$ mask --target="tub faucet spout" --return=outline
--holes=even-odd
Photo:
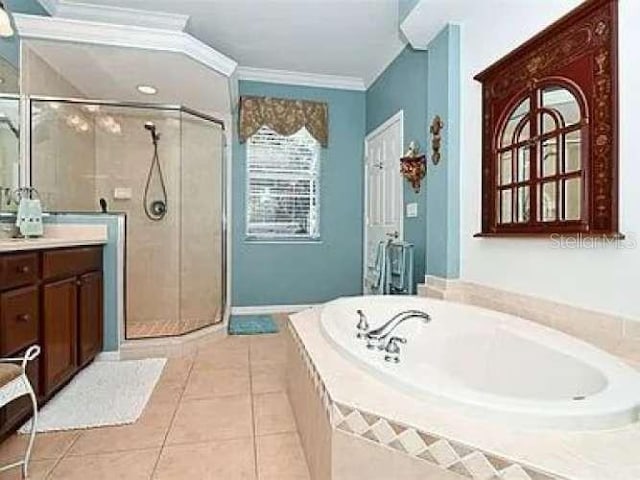
[[[421,320],[425,324],[431,321],[430,315],[425,312],[417,310],[407,310],[397,314],[381,326],[366,333],[365,337],[368,341],[367,348],[375,348],[374,342],[378,342],[378,348],[383,349],[386,341],[400,325],[410,319],[416,318]]]

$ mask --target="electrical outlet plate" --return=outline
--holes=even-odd
[[[131,188],[121,187],[115,187],[113,193],[113,198],[116,200],[130,200],[132,197],[132,190]]]
[[[406,217],[409,218],[414,218],[418,216],[418,204],[416,203],[410,203],[406,205]]]

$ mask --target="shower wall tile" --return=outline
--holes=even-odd
[[[181,233],[181,276],[182,280],[180,300],[181,318],[201,322],[215,322],[219,316],[222,293],[222,232],[221,223],[223,186],[222,177],[222,136],[218,127],[191,115],[183,114],[182,125],[181,200],[182,204]],[[204,184],[208,188],[200,188]]]
[[[97,169],[95,199],[105,198],[111,210],[125,213],[127,217],[127,261],[126,274],[127,304],[127,321],[142,321],[173,320],[179,317],[180,259],[179,205],[180,193],[180,122],[177,114],[165,115],[154,112],[135,110],[112,109],[108,114],[118,122],[121,130],[119,134],[96,126],[96,147]],[[144,188],[153,156],[153,148],[148,131],[143,128],[146,121],[154,121],[160,133],[159,156],[167,191],[168,207],[167,213],[162,221],[154,222],[146,217],[143,207]],[[114,198],[114,188],[129,188],[133,192],[130,200],[118,200]]]

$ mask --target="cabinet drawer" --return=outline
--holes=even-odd
[[[32,286],[24,288],[5,292],[0,295],[0,355],[5,356],[13,354],[17,351],[38,342],[39,316],[38,286]]]
[[[6,289],[36,283],[38,278],[38,257],[37,253],[26,253],[24,254],[15,254],[5,255],[0,258],[1,280],[0,289]]]
[[[45,280],[72,276],[94,270],[101,270],[102,266],[102,247],[84,247],[80,248],[65,249],[46,251],[43,254],[43,277]]]

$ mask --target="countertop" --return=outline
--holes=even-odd
[[[43,237],[33,238],[0,238],[0,253],[70,247],[94,245],[101,245],[107,243],[107,229],[106,225],[87,225],[65,224],[55,224],[53,225],[45,225],[45,231]]]

